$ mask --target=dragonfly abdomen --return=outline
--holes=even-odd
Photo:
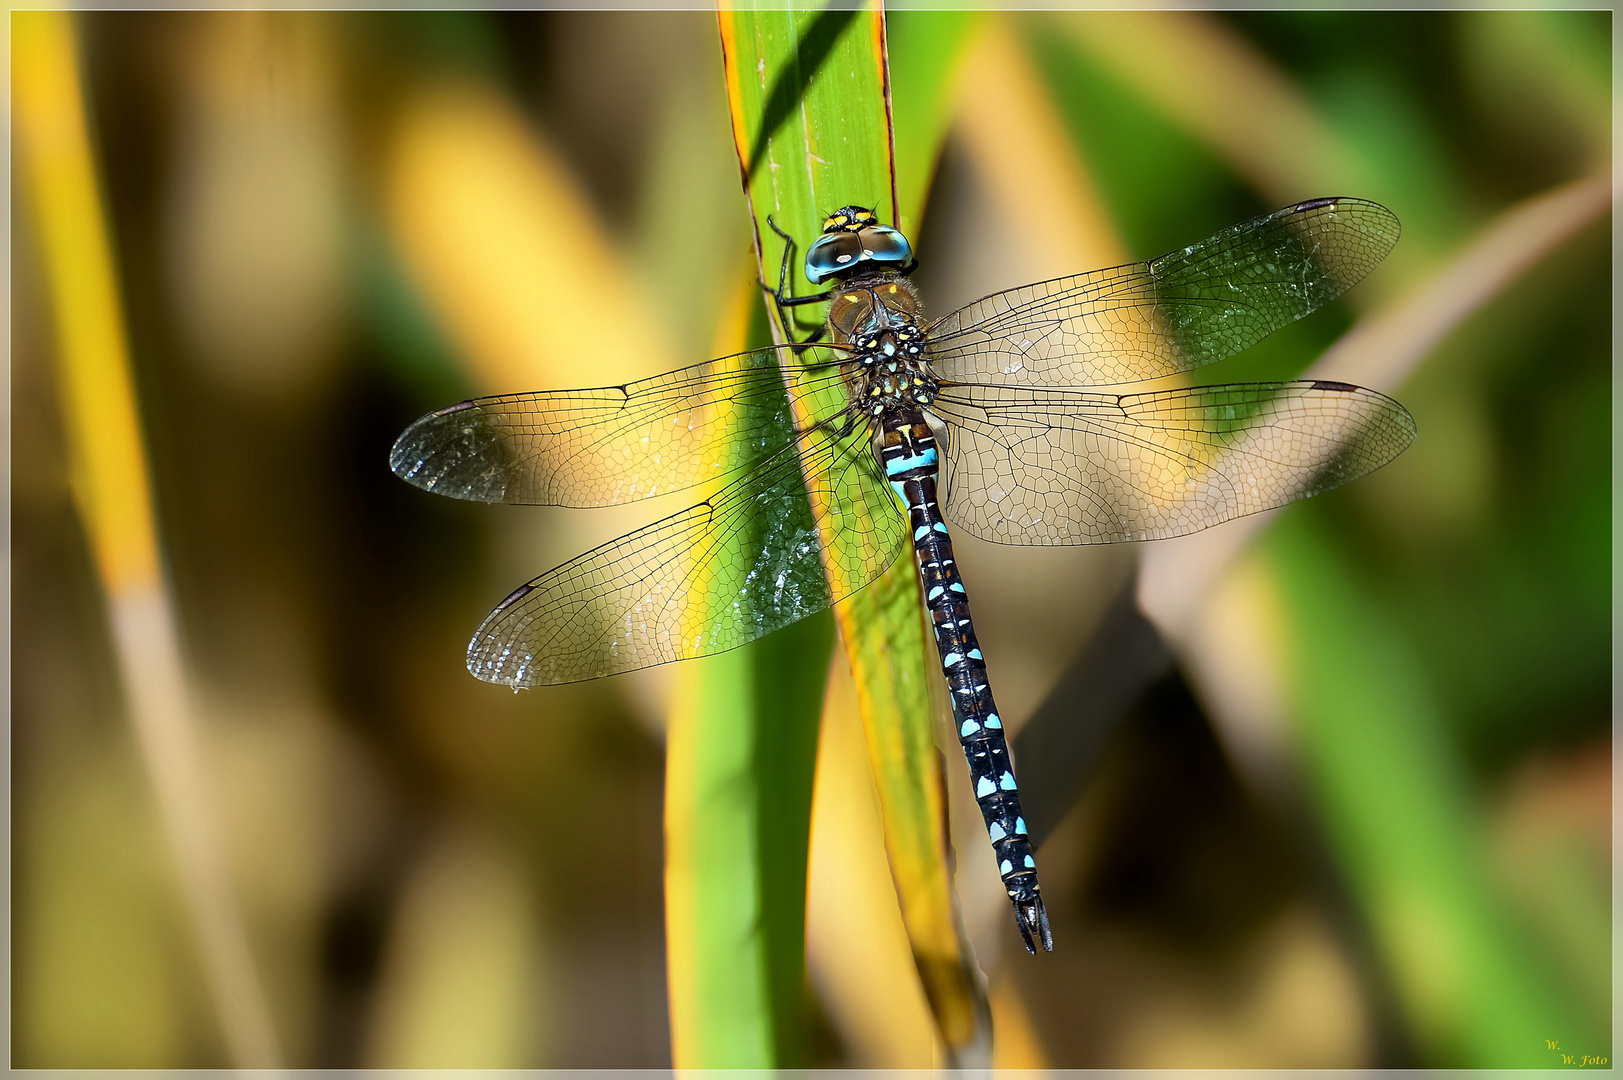
[[[967,597],[954,557],[950,536],[937,501],[938,453],[934,437],[920,411],[906,408],[886,416],[880,454],[888,479],[907,507],[917,566],[951,699],[955,728],[969,765],[974,793],[995,852],[999,872],[1017,915],[1017,921],[1029,952],[1035,952],[1037,943],[1050,952],[1053,944],[1039,889],[1035,861],[1021,808],[1009,750],[971,618]]]

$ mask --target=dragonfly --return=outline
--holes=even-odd
[[[950,527],[1001,545],[1067,546],[1170,538],[1321,493],[1386,465],[1415,440],[1414,418],[1391,397],[1339,381],[1303,380],[1188,387],[1171,378],[1231,356],[1337,298],[1372,271],[1398,241],[1398,219],[1378,203],[1344,197],[1312,199],[1242,223],[1159,258],[1001,291],[929,320],[910,275],[917,264],[906,236],[860,205],[836,210],[805,253],[805,277],[826,291],[794,297],[784,287],[794,241],[786,235],[776,300],[781,325],[799,305],[828,304],[825,322],[811,338],[730,355],[619,386],[481,397],[432,412],[408,426],[391,449],[391,470],[412,484],[443,496],[492,503],[601,507],[703,486],[703,500],[546,571],[501,600],[472,634],[466,664],[476,678],[516,689],[579,681],[732,649],[842,601],[887,572],[910,544],[977,803],[1027,952],[1054,948],[1010,753],[952,547]]]

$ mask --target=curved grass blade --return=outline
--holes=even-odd
[[[680,665],[668,726],[665,805],[667,950],[673,1061],[677,1067],[736,1068],[785,1067],[799,1062],[804,973],[804,906],[811,795],[823,685],[833,639],[830,616],[821,612],[742,647]],[[775,523],[758,503],[752,520],[723,539],[719,562],[725,564],[760,546]],[[725,353],[767,336],[764,315],[752,294],[740,307]],[[802,521],[808,533],[816,528],[798,477],[785,477],[777,504],[779,516]],[[751,411],[783,415],[787,396],[780,387],[775,399],[763,392],[746,406]],[[717,601],[720,583],[714,574],[693,584],[702,608]],[[812,564],[816,587],[827,589],[820,566]],[[756,326],[746,333],[749,311]]]
[[[875,207],[883,220],[900,221],[891,135],[884,17],[876,8],[852,12],[721,11],[719,16],[736,147],[754,222],[762,279],[776,285],[785,247],[772,228],[774,224],[803,244],[819,233],[823,215],[851,203]],[[930,644],[924,633],[922,601],[909,554],[904,554],[888,574],[835,609],[847,657],[857,681],[859,705],[879,787],[886,845],[915,960],[937,1023],[954,1061],[968,1061],[989,1039],[986,1002],[951,891],[941,758],[931,735]],[[797,295],[812,291],[797,264],[803,245],[790,254],[789,290]],[[841,401],[832,397],[797,402],[802,420]],[[797,107],[784,111],[785,85],[800,88]],[[805,328],[779,327],[777,340],[803,336]],[[818,506],[820,522],[832,520],[825,507]]]
[[[62,405],[76,503],[105,596],[127,706],[153,789],[213,1006],[230,1059],[240,1068],[278,1068],[282,1052],[234,890],[208,787],[174,606],[166,581],[112,243],[83,100],[72,13],[58,11],[19,12],[12,21],[18,165],[54,311]]]
[[[1285,631],[1280,636],[1294,731],[1318,809],[1407,1013],[1420,1018],[1413,1033],[1425,1059],[1456,1062],[1467,1068],[1537,1068],[1556,1058],[1551,1046],[1605,1047],[1605,1034],[1586,1013],[1575,987],[1563,981],[1517,921],[1483,854],[1488,847],[1461,762],[1446,745],[1447,717],[1406,635],[1340,559],[1331,531],[1296,513],[1285,517],[1265,537],[1261,551]]]

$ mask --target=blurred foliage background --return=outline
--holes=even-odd
[[[261,1053],[292,1066],[656,1066],[669,1064],[660,823],[668,670],[511,696],[467,676],[466,635],[515,583],[661,513],[463,506],[410,489],[387,473],[388,445],[415,416],[475,393],[612,383],[706,358],[756,296],[712,13],[95,13],[75,16],[78,76],[132,372],[159,550],[196,725],[198,770],[267,1026]],[[1420,442],[1383,473],[1279,515],[1216,586],[1213,616],[1173,642],[1177,663],[1107,738],[1041,856],[1058,952],[1032,961],[1019,950],[965,791],[958,884],[998,1024],[994,1063],[1031,1066],[1336,1066],[1561,1064],[1560,1053],[1611,1055],[1611,263],[1608,195],[1441,325],[1391,391],[1417,416]],[[1405,224],[1399,249],[1353,296],[1217,369],[1212,381],[1294,376],[1360,318],[1429,297],[1445,269],[1498,262],[1474,242],[1510,212],[1584,177],[1609,177],[1612,97],[1609,12],[946,15],[902,12],[889,19],[899,118],[920,71],[942,84],[947,136],[917,239],[933,311],[1029,280],[1154,255],[1293,200],[1342,193],[1384,202]],[[51,188],[29,187],[29,143],[19,135],[12,221],[12,1037],[17,1066],[215,1066],[244,1061],[205,961],[121,680],[116,599],[74,483],[77,438],[49,274]],[[808,1064],[922,1066],[937,1054],[899,932],[877,837],[827,815],[870,789],[837,652],[825,709],[808,915]],[[1011,727],[1043,707],[1143,554],[1132,549],[1003,552],[962,538],[959,553]],[[962,19],[952,55],[907,52]]]

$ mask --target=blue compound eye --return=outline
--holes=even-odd
[[[913,260],[910,245],[901,232],[888,226],[872,225],[858,230],[825,234],[817,239],[807,251],[805,270],[807,278],[814,284],[819,284],[825,279],[848,271],[865,262],[904,267]]]
[[[909,242],[901,232],[889,226],[875,225],[864,229],[856,235],[861,239],[865,258],[878,263],[899,266],[904,266],[912,261],[913,257]]]
[[[805,264],[805,276],[814,284],[819,284],[826,278],[855,267],[864,257],[863,245],[856,232],[839,232],[822,236],[811,245],[807,252]]]

